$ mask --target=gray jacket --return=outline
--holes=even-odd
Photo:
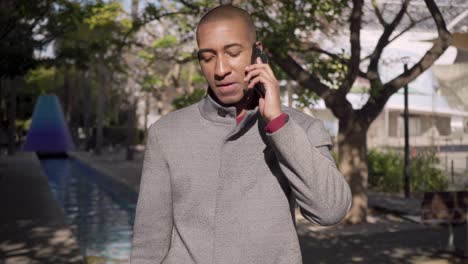
[[[266,123],[256,108],[247,112],[240,124],[236,125],[236,107],[222,107],[208,95],[198,103],[171,113],[161,118],[150,127],[148,137],[136,214],[131,259],[132,264],[156,263],[175,264],[301,264],[302,260],[298,238],[295,227],[294,207],[296,202],[307,220],[322,225],[332,225],[338,223],[345,215],[351,206],[351,192],[348,184],[338,170],[330,153],[330,139],[320,120],[284,106],[282,110],[290,116],[283,127],[271,134],[264,131]]]

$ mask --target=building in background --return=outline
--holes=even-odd
[[[468,150],[468,98],[468,52],[468,3],[461,1],[438,2],[447,22],[448,28],[453,34],[454,39],[453,44],[436,62],[434,66],[422,74],[415,80],[409,84],[409,126],[411,147],[446,149],[447,147]],[[384,51],[379,67],[384,82],[389,80],[401,73],[404,69],[401,57],[410,57],[409,67],[418,61],[432,45],[431,41],[436,35],[432,23],[421,23],[392,42]],[[389,99],[384,109],[372,124],[368,132],[368,148],[404,148],[404,128],[403,123],[404,98],[403,88]],[[334,138],[338,133],[338,121],[325,106],[323,100],[319,100],[309,109],[301,109],[306,113],[312,114],[323,120],[326,127]],[[364,25],[361,34],[362,57],[370,53],[375,46],[382,31],[378,22],[374,23],[370,22]],[[366,79],[358,78],[347,98],[356,110],[360,108],[369,100],[367,92],[370,86]],[[341,46],[337,43],[348,44],[347,35],[340,40],[339,38],[332,42],[325,43],[324,49],[334,52],[342,49],[349,50],[348,46]],[[419,14],[417,9],[418,1],[414,1],[411,13],[416,20],[428,14]],[[283,104],[297,106],[292,99],[297,98],[289,93],[283,97]],[[398,3],[387,1],[390,9]],[[372,8],[368,6],[366,12],[371,12]],[[363,61],[362,66],[367,67]]]

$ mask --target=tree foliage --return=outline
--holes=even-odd
[[[75,64],[80,67],[88,68],[89,64],[96,62],[99,58],[107,61],[108,65],[112,65],[119,70],[119,62],[122,49],[132,43],[132,39],[127,36],[134,30],[131,20],[125,16],[125,12],[119,2],[113,1],[106,3],[99,1],[97,2],[89,2],[79,6],[71,19],[72,28],[56,39],[55,56],[56,63],[69,64]]]
[[[6,0],[0,2],[0,77],[7,77],[11,78],[24,74],[30,69],[34,68],[40,63],[47,59],[42,56],[45,50],[50,43],[69,29],[68,17],[72,16],[75,10],[76,4],[66,0],[40,0],[36,1],[20,0]]]

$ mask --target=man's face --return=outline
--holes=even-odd
[[[242,99],[247,90],[248,83],[243,80],[245,76],[245,67],[251,64],[252,42],[248,36],[246,27],[243,21],[239,19],[231,19],[229,20],[222,20],[215,23],[209,22],[200,26],[198,30],[198,34],[199,60],[203,74],[217,98],[222,103],[228,105],[237,103]]]

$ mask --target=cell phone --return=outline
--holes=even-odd
[[[254,44],[252,48],[252,53],[251,64],[255,64],[256,62],[257,57],[260,57],[263,64],[264,63],[268,63],[268,57],[258,46]],[[263,83],[259,82],[254,86],[254,88],[257,93],[263,97],[265,96],[265,89]]]

